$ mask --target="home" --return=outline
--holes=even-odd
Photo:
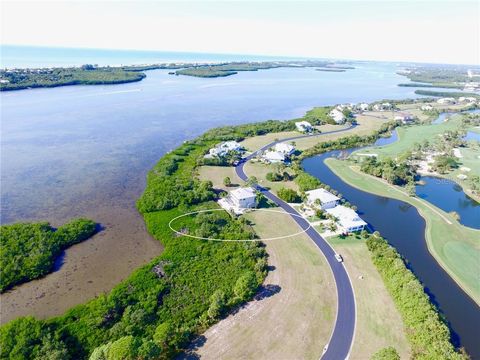
[[[451,97],[445,97],[447,98],[442,98],[437,100],[437,103],[442,104],[455,104],[455,99]]]
[[[324,210],[332,208],[336,206],[339,202],[340,198],[334,195],[323,188],[320,188],[305,192],[307,198],[306,201],[307,205],[318,208]]]
[[[345,116],[342,111],[339,111],[339,110],[335,108],[336,109],[331,110],[328,115],[338,124],[344,123],[345,121]]]
[[[225,156],[227,153],[232,152],[238,152],[242,150],[242,147],[238,142],[234,141],[226,141],[209,150],[209,154],[205,155],[206,158],[219,157]]]
[[[243,188],[240,188],[230,191],[227,197],[220,199],[218,202],[221,207],[228,211],[232,211],[237,214],[241,214],[248,209],[255,208],[257,204],[256,198],[256,194],[255,190],[251,187],[247,187]]]
[[[394,120],[396,121],[400,121],[404,124],[410,123],[414,121],[414,117],[408,114],[398,114],[394,116]]]
[[[285,156],[289,156],[293,154],[295,151],[295,147],[291,145],[284,143],[277,143],[274,147],[274,151],[284,154]]]
[[[345,232],[354,232],[363,230],[367,224],[365,221],[363,221],[353,209],[340,205],[336,206],[336,207],[326,210],[328,214],[333,216],[338,219],[338,224],[342,227]]]
[[[427,105],[422,105],[421,108],[422,111],[429,111],[433,109],[433,107],[429,104],[425,104]]]
[[[313,129],[312,125],[309,122],[305,121],[299,121],[301,122],[296,122],[295,125],[298,131],[301,132],[311,132]]]
[[[362,103],[358,104],[357,108],[361,111],[368,111],[369,107],[369,104],[365,103]]]
[[[385,111],[390,110],[394,107],[393,106],[391,103],[385,102],[387,103],[376,104],[373,106],[373,110],[378,111]]]
[[[264,153],[263,158],[266,161],[270,163],[276,163],[285,162],[286,158],[285,154],[282,153],[277,151],[268,151]]]

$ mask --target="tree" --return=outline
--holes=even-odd
[[[225,293],[220,290],[216,290],[212,295],[210,299],[210,305],[207,311],[207,313],[210,319],[215,319],[219,318],[226,304],[225,297]]]
[[[291,189],[285,188],[280,188],[277,193],[278,197],[285,201],[289,203],[296,203],[301,202],[301,198],[297,192]]]
[[[165,322],[164,322],[157,326],[154,333],[153,338],[154,342],[159,346],[163,348],[166,348],[168,344],[172,331],[172,327],[169,321]]]
[[[226,176],[228,177],[226,177],[223,179],[223,183],[226,187],[230,187],[232,185],[230,177]]]
[[[234,288],[234,293],[239,300],[245,301],[251,298],[257,289],[258,285],[255,273],[250,270],[239,277],[236,282]]]
[[[334,232],[338,229],[337,225],[333,222],[331,222],[328,226],[329,231]]]
[[[388,347],[380,350],[375,353],[371,358],[371,360],[400,360],[400,357],[398,353],[394,347]]]
[[[253,186],[257,184],[258,182],[257,178],[254,176],[250,176],[247,181],[247,185],[249,186]]]

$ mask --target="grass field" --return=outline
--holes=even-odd
[[[246,163],[244,167],[245,173],[249,175],[254,175],[258,180],[260,185],[268,188],[272,190],[276,193],[280,188],[284,187],[292,189],[298,192],[298,185],[293,181],[285,181],[271,182],[266,179],[266,174],[269,172],[275,172],[274,166],[266,164],[259,162],[253,162],[249,161],[251,162]],[[293,170],[286,168],[281,172],[285,171],[292,175],[293,175]]]
[[[480,284],[477,277],[480,272],[480,231],[463,226],[451,215],[421,199],[409,196],[402,190],[372,176],[362,173],[357,169],[351,166],[349,162],[335,159],[327,159],[326,164],[347,183],[364,191],[401,200],[415,206],[426,221],[426,237],[429,250],[439,263],[449,274],[476,302],[480,304]]]
[[[265,298],[255,300],[204,332],[205,343],[193,352],[203,359],[318,359],[322,353],[323,348],[329,340],[334,325],[336,310],[336,292],[332,274],[322,254],[305,234],[290,238],[266,242],[266,247],[269,257],[270,272],[263,286],[271,289]],[[273,237],[291,233],[296,224],[287,214],[261,212],[257,211],[246,215],[254,224],[255,232],[261,237]]]
[[[295,147],[299,150],[304,150],[312,147],[320,142],[334,140],[349,135],[369,135],[374,131],[379,129],[381,125],[387,121],[391,120],[391,117],[387,117],[384,112],[368,112],[357,117],[358,126],[347,132],[342,132],[331,134],[326,134],[319,136],[314,136],[295,140]],[[245,139],[242,144],[248,151],[254,151],[276,140],[288,138],[302,135],[298,132],[293,131],[289,132],[285,132],[271,133],[264,135]],[[317,128],[323,132],[327,132],[337,130],[348,127],[348,125],[322,125]]]
[[[357,321],[355,337],[350,358],[359,360],[368,359],[377,351],[385,347],[392,346],[396,348],[401,358],[405,359],[409,358],[410,348],[404,331],[402,319],[379,274],[371,260],[370,254],[363,239],[352,235],[344,239],[334,237],[327,239],[337,252],[341,254],[353,285],[355,293],[357,310]]]

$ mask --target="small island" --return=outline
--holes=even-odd
[[[0,70],[0,91],[18,90],[32,88],[37,88],[54,87],[72,85],[94,85],[117,84],[140,81],[146,76],[144,73],[136,71],[127,71],[121,68],[115,67],[98,67],[94,65],[87,64],[80,67],[42,68],[40,69],[8,69]]]

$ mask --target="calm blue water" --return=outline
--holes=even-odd
[[[447,212],[455,211],[460,217],[459,222],[466,226],[478,229],[480,229],[480,204],[465,194],[460,186],[453,181],[429,176],[425,176],[420,178],[424,181],[424,185],[417,185],[416,190],[417,196],[428,201]]]
[[[83,64],[116,65],[146,64],[170,62],[187,62],[191,63],[200,62],[220,62],[243,61],[257,61],[290,60],[295,59],[290,57],[277,57],[253,55],[242,55],[226,54],[179,52],[157,51],[119,50],[68,48],[0,45],[0,67],[17,68],[35,67],[70,66],[78,66]]]
[[[167,151],[215,126],[273,119],[286,119],[300,116],[313,106],[348,102],[371,101],[385,97],[396,98],[414,97],[413,89],[395,86],[401,81],[393,64],[362,63],[357,69],[341,73],[318,72],[311,68],[283,68],[254,72],[243,72],[231,77],[211,79],[171,76],[164,70],[149,71],[145,80],[136,83],[102,86],[75,86],[0,93],[1,109],[1,206],[3,222],[42,218],[64,218],[68,216],[87,215],[90,208],[103,204],[132,204],[143,189],[145,172]]]
[[[475,132],[471,131],[467,131],[467,132],[463,139],[467,141],[475,141],[480,142],[480,133]]]
[[[359,214],[369,225],[372,230],[380,232],[397,250],[406,260],[409,267],[421,281],[431,299],[435,303],[446,318],[452,330],[452,339],[456,346],[463,346],[473,359],[480,359],[480,349],[477,332],[480,321],[480,311],[476,303],[456,284],[431,255],[427,247],[425,237],[425,221],[414,207],[407,203],[362,191],[349,185],[332,172],[323,161],[330,157],[344,157],[357,149],[350,149],[341,151],[334,151],[305,159],[302,164],[305,171],[314,176],[324,183],[343,194],[347,200],[358,207]],[[456,189],[454,195],[451,188],[445,187],[434,194],[435,199],[427,199],[433,203],[438,200],[437,206],[449,203],[445,200],[457,198],[457,203],[448,205],[463,207],[462,215],[473,210],[474,214],[467,214],[468,220],[479,226],[478,206],[464,198],[464,194]],[[382,141],[382,146],[395,141],[392,137]],[[428,187],[428,193],[432,195],[435,191],[429,182]]]

